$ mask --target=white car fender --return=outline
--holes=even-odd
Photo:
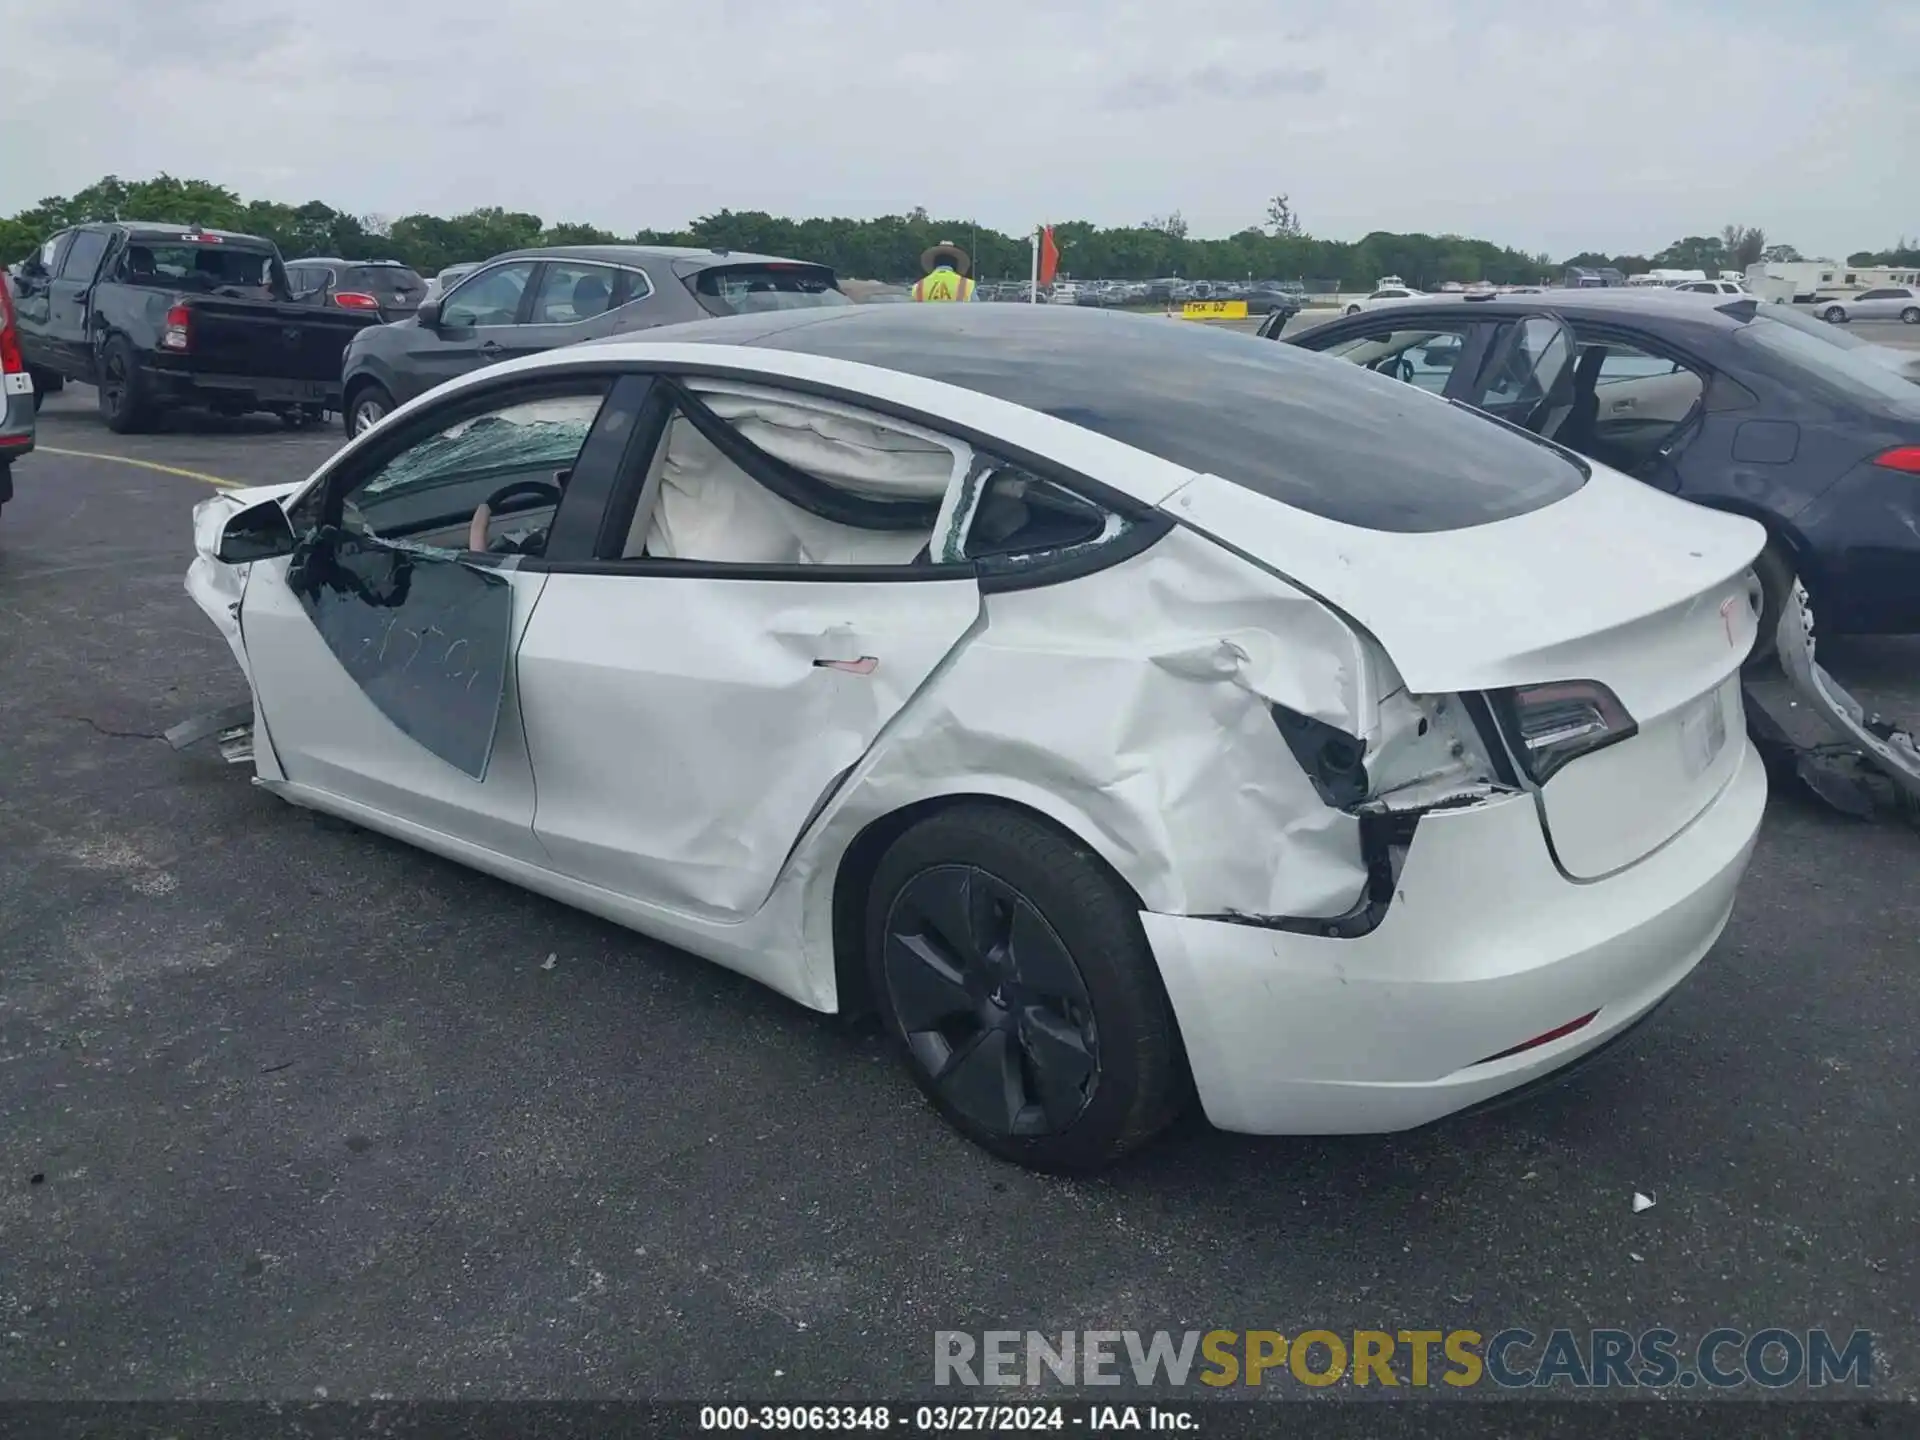
[[[249,671],[239,624],[239,613],[250,565],[229,565],[216,558],[224,523],[246,506],[235,491],[224,491],[196,504],[193,513],[195,555],[184,582],[188,594],[215,625],[229,646],[244,675]]]
[[[252,564],[230,565],[217,557],[224,526],[232,516],[264,500],[282,500],[302,488],[305,481],[279,485],[228,489],[198,503],[192,510],[195,554],[185,578],[185,590],[225,639],[247,683],[253,704],[252,746],[233,749],[231,759],[252,758],[258,779],[271,781],[285,778],[267,737],[267,730],[253,683],[240,620],[241,608]],[[189,722],[168,735],[177,748],[200,736],[204,727]]]
[[[955,796],[987,796],[1026,805],[1055,821],[1101,855],[1153,911],[1332,917],[1352,910],[1368,883],[1357,815],[1323,801],[1284,738],[1272,709],[1276,703],[1361,738],[1377,732],[1381,684],[1398,684],[1389,666],[1333,611],[1192,531],[1180,528],[1122,565],[1062,584],[987,594],[984,621],[894,720],[822,811],[797,849],[787,881],[804,879],[809,953],[830,956],[831,890],[839,859],[868,824],[913,805]]]

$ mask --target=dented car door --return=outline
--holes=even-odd
[[[897,422],[874,423],[830,402],[679,392],[681,410],[664,430],[619,557],[576,566],[550,561],[548,586],[517,659],[524,726],[540,781],[536,833],[559,870],[609,892],[681,913],[728,920],[753,914],[766,898],[808,823],[978,620],[981,598],[972,567],[937,543],[956,513],[972,461],[970,447]]]
[[[253,565],[240,610],[241,638],[267,730],[266,741],[288,787],[305,789],[536,864],[544,858],[532,832],[534,782],[515,703],[511,658],[547,577],[519,566],[518,544],[549,521],[604,399],[604,381],[557,393],[493,392],[425,412],[378,442],[357,447],[295,510],[293,555]]]

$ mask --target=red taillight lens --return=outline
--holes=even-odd
[[[184,304],[175,304],[168,310],[160,342],[160,348],[175,351],[187,351],[190,342],[191,310]]]
[[[381,304],[375,296],[361,292],[337,292],[333,297],[334,303],[341,308],[365,310],[378,310]]]
[[[1613,692],[1598,681],[1576,680],[1517,687],[1492,696],[1518,759],[1534,782],[1544,784],[1551,775],[1574,758],[1637,734],[1637,724]]]
[[[1887,451],[1876,457],[1873,462],[1877,466],[1913,474],[1920,474],[1920,446],[1903,446]]]
[[[1562,1025],[1475,1063],[1486,1064],[1511,1057],[1552,1042],[1583,1029],[1598,1015],[1599,1011],[1595,1010]]]
[[[0,274],[0,373],[15,374],[24,372],[26,368],[16,329],[10,282],[4,274]]]

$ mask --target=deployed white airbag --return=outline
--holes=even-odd
[[[639,517],[646,522],[645,553],[651,557],[753,564],[906,564],[928,545],[935,526],[910,530],[867,529],[826,520],[774,494],[724,456],[682,415],[668,429],[650,513],[644,496]],[[940,504],[962,459],[960,450],[921,432],[881,425],[824,403],[818,407],[695,384],[707,406],[755,447],[820,481],[860,498]]]

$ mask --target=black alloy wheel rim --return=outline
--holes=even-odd
[[[945,864],[918,873],[898,892],[886,918],[883,967],[893,1010],[913,1060],[946,1104],[988,1133],[1005,1137],[1036,1137],[1060,1133],[1079,1118],[1094,1094],[1099,1078],[1098,1036],[1085,982],[1066,947],[1033,902],[1008,882],[975,867]]]
[[[109,352],[105,357],[101,393],[107,409],[111,413],[117,414],[121,410],[127,387],[125,363],[117,353]]]

